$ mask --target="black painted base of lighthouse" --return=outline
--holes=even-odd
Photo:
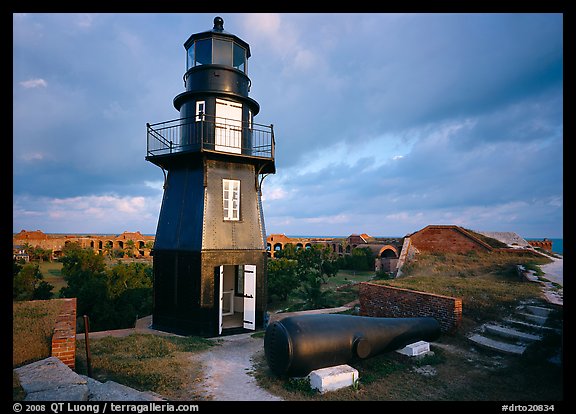
[[[250,332],[264,328],[267,301],[265,280],[266,253],[261,251],[248,251],[213,251],[199,252],[155,251],[154,256],[154,306],[152,327],[157,330],[183,335],[210,337],[235,333]],[[242,324],[227,328],[220,329],[220,320],[226,321],[227,316],[219,317],[221,310],[219,299],[220,290],[218,272],[220,265],[230,268],[246,264],[256,265],[255,317],[253,329],[245,329]]]

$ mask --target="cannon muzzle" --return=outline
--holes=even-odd
[[[431,317],[389,318],[331,314],[310,314],[306,315],[291,316],[269,324],[266,330],[264,340],[265,357],[271,370],[278,376],[307,376],[312,370],[348,363],[356,359],[363,359],[372,357],[385,352],[396,350],[420,340],[432,341],[440,337],[440,326],[437,320]]]

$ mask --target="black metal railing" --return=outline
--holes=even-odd
[[[274,138],[273,125],[265,125],[254,123],[243,122],[225,118],[211,116],[206,114],[200,114],[194,117],[177,119],[153,124],[147,124],[147,156],[151,157],[169,154],[207,150],[270,159],[274,159]]]

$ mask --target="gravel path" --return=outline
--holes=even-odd
[[[212,347],[207,351],[191,356],[192,361],[200,362],[205,370],[202,385],[194,387],[202,388],[206,398],[215,401],[281,401],[281,398],[271,394],[258,386],[255,378],[250,374],[253,370],[252,356],[258,352],[263,352],[263,338],[251,338],[251,333],[226,336],[217,338],[219,345]]]

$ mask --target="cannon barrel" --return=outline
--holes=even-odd
[[[420,340],[432,341],[440,337],[440,325],[434,317],[389,318],[331,314],[307,314],[287,317],[269,324],[265,331],[264,344],[265,356],[269,367],[277,376],[307,376],[312,370],[348,363],[356,359],[363,359],[372,357],[385,352],[396,350]]]

